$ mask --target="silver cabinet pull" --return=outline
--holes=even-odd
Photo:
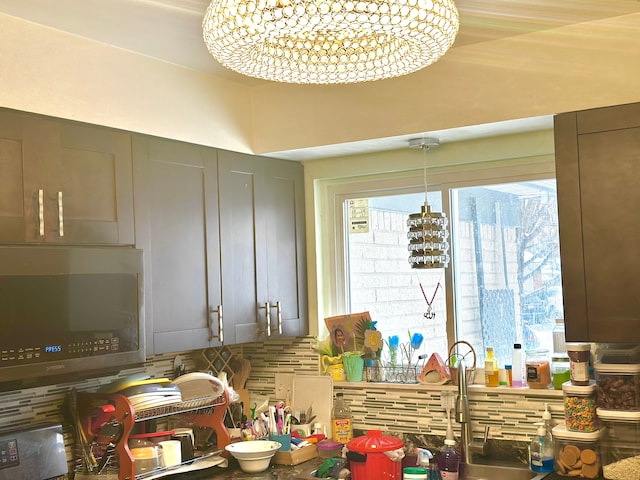
[[[64,236],[64,221],[63,206],[63,202],[62,191],[58,191],[58,209],[59,231],[59,236],[62,237]]]
[[[282,312],[281,303],[280,301],[276,301],[276,306],[275,304],[277,319],[277,326],[279,335],[282,335],[283,331],[282,330]]]
[[[223,323],[223,314],[222,305],[218,305],[216,309],[210,309],[210,312],[208,324],[209,332],[209,341],[210,341],[216,338],[222,343],[224,342]],[[211,325],[211,313],[218,313],[218,335],[214,335]]]
[[[265,331],[267,337],[271,337],[271,316],[270,309],[271,311],[271,306],[269,301],[265,302],[264,306],[260,306],[257,308],[261,309],[265,309],[266,326]],[[258,333],[260,333],[260,329],[259,328]]]
[[[45,235],[44,214],[44,190],[39,188],[38,193],[38,211],[39,233],[40,237]]]

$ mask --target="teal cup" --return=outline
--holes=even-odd
[[[291,434],[280,434],[282,435],[274,434],[270,434],[269,437],[270,440],[280,442],[281,446],[278,451],[287,452],[291,450]]]
[[[343,360],[344,368],[346,373],[347,381],[352,382],[359,382],[363,381],[364,363],[364,358],[361,356],[353,356],[343,355]]]

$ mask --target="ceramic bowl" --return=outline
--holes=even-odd
[[[238,460],[241,470],[246,473],[256,473],[265,471],[269,466],[272,458],[281,446],[280,442],[264,440],[247,441],[237,442],[227,445],[225,449]]]

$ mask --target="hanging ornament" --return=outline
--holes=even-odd
[[[424,314],[424,318],[431,320],[436,317],[436,313],[432,305],[440,286],[440,281],[438,281],[434,290],[431,300],[428,299],[421,282],[419,283],[423,296],[427,304],[427,310]]]

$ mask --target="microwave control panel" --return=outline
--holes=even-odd
[[[6,348],[4,346],[0,348],[0,366],[5,366],[22,365],[62,359],[79,358],[91,356],[97,356],[120,351],[120,339],[116,336],[109,337],[93,338],[86,337],[70,339],[66,341],[36,346],[28,347]]]

